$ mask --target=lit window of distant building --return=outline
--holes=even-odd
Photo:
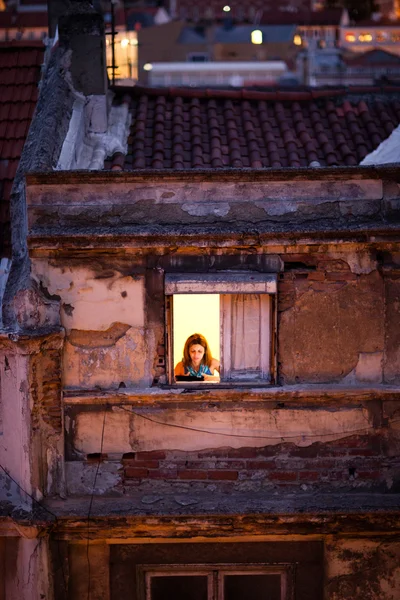
[[[260,30],[253,30],[251,33],[251,40],[252,44],[262,44],[263,42],[263,38],[262,31]]]
[[[373,38],[371,34],[369,33],[362,33],[358,36],[358,40],[363,43],[367,43],[372,41]]]
[[[356,37],[354,33],[350,32],[348,32],[347,34],[346,32],[345,38],[346,42],[348,42],[352,43],[356,41]]]

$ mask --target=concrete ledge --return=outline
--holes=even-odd
[[[292,405],[298,402],[309,404],[322,403],[324,407],[330,406],[330,401],[336,406],[340,404],[351,404],[376,400],[389,400],[400,401],[400,386],[382,385],[371,386],[309,385],[282,386],[242,387],[206,385],[201,387],[163,387],[141,388],[105,391],[87,390],[64,390],[64,405],[93,405],[102,406],[123,404],[137,407],[158,406],[172,407],[189,405],[193,408],[197,402],[198,408],[203,407],[209,411],[209,403],[217,403],[220,408],[226,407],[232,409],[235,402],[244,403],[248,408],[262,406],[267,402],[288,402]]]

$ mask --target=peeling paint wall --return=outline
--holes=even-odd
[[[379,383],[383,382],[383,363],[385,344],[385,290],[383,278],[376,269],[367,274],[352,272],[351,265],[360,263],[362,259],[353,253],[338,260],[329,256],[309,255],[301,258],[303,265],[291,268],[292,260],[290,256],[285,257],[285,270],[278,289],[280,306],[278,330],[279,337],[278,350],[282,381],[289,384],[307,381],[315,383],[342,382],[347,384],[360,382]]]
[[[0,463],[7,471],[11,475],[12,479],[2,471],[1,476],[0,500],[28,509],[31,507],[31,501],[29,497],[22,493],[17,483],[29,494],[33,493],[32,484],[30,445],[31,432],[29,387],[27,383],[29,368],[29,360],[27,356],[16,355],[12,351],[0,354],[1,392],[3,419],[3,430],[0,439]]]
[[[66,331],[66,340],[63,359],[63,383],[66,388],[93,388],[97,386],[104,388],[118,387],[122,383],[126,385],[137,385],[147,380],[149,376],[145,371],[147,352],[145,340],[144,291],[143,277],[137,275],[127,276],[113,270],[101,270],[79,265],[72,267],[51,265],[45,260],[35,260],[33,266],[34,276],[41,286],[46,289],[51,296],[59,298],[61,321]]]
[[[397,320],[399,301],[397,279],[385,276],[378,268],[375,252],[358,251],[287,253],[273,256],[283,265],[278,280],[278,342],[277,346],[278,382],[286,384],[309,383],[343,383],[347,385],[396,383],[400,372],[398,329],[391,324]],[[63,364],[63,383],[66,388],[90,389],[96,387],[105,389],[150,384],[158,381],[166,383],[165,337],[164,272],[180,272],[197,272],[199,264],[196,256],[171,254],[158,259],[157,263],[161,265],[154,269],[154,257],[134,257],[130,266],[126,258],[123,266],[114,260],[96,257],[79,261],[33,259],[33,271],[36,282],[54,303],[57,298],[61,322],[66,331]],[[225,266],[226,272],[246,263],[251,255],[243,249],[236,254],[208,256],[209,264]],[[203,272],[213,272],[209,265]]]

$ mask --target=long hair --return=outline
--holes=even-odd
[[[191,359],[189,351],[191,346],[198,344],[202,346],[205,351],[201,363],[206,365],[210,368],[212,360],[212,356],[207,340],[202,334],[196,333],[188,337],[185,343],[183,353],[183,365],[186,367],[191,364]]]

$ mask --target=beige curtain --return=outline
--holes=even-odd
[[[232,309],[231,312],[231,366],[233,372],[239,372],[245,376],[246,372],[253,372],[260,369],[260,321],[261,311],[259,294],[236,294],[231,296]]]

